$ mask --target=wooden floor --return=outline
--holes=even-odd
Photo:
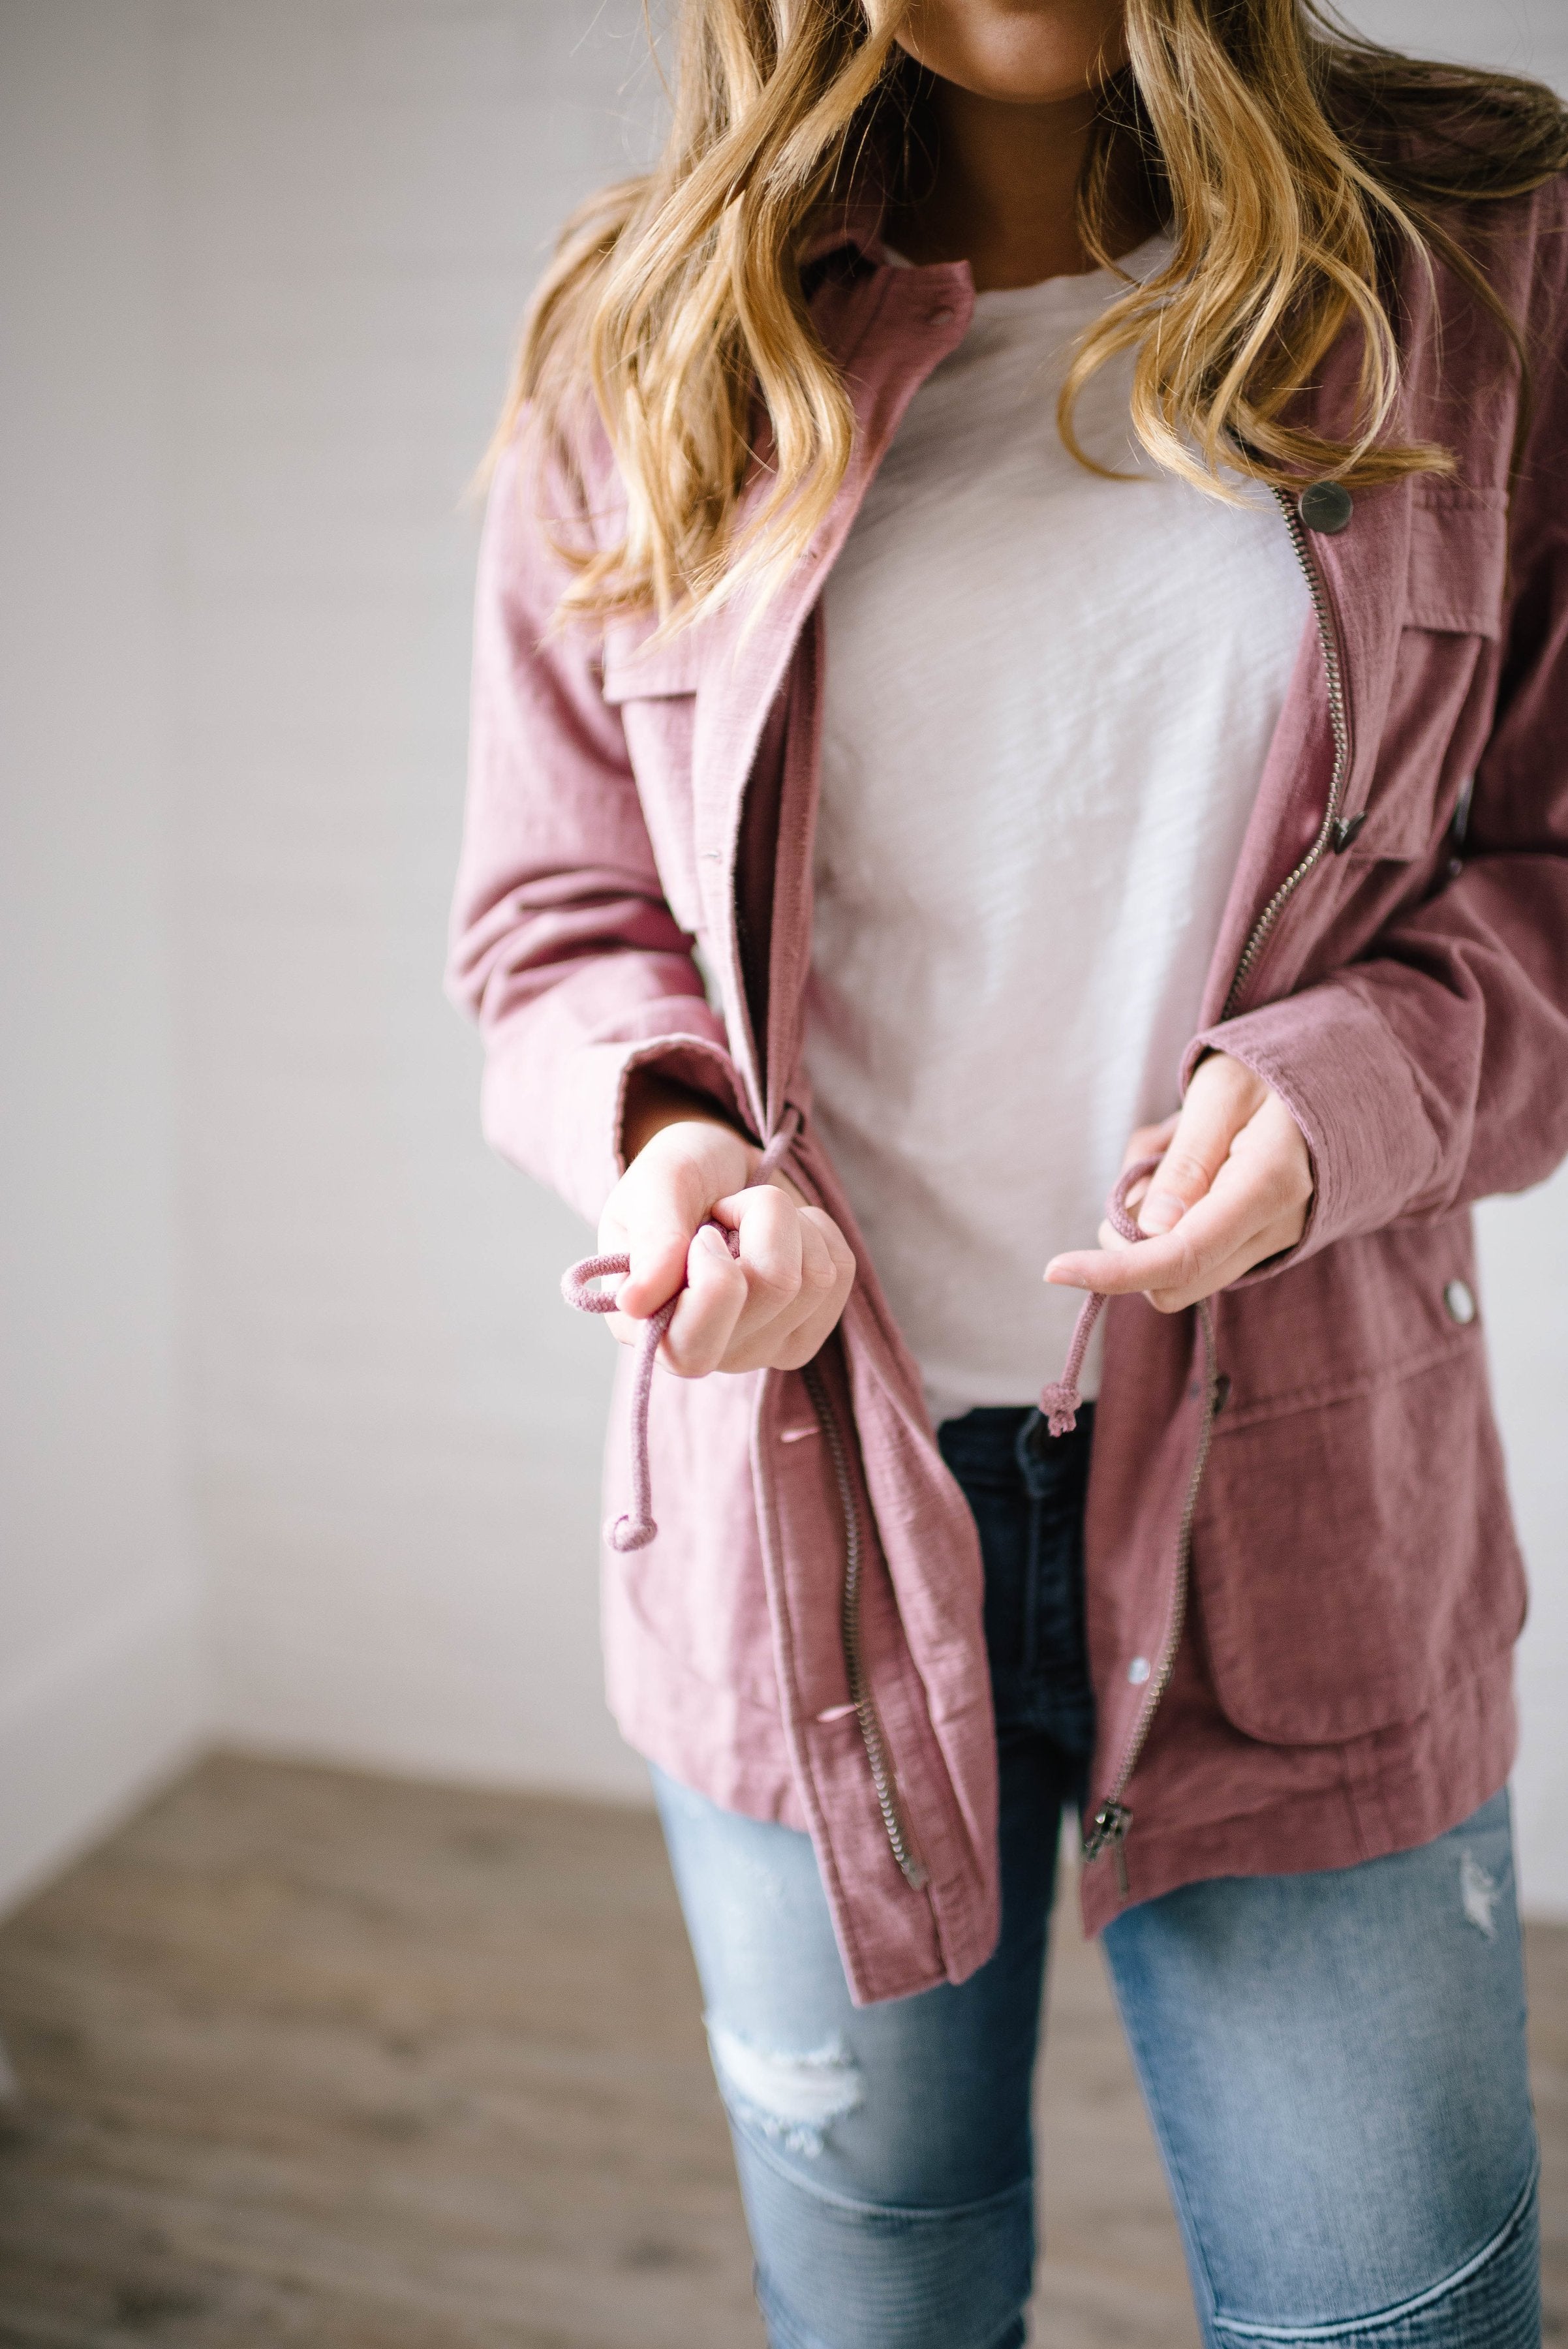
[[[24,2095],[0,2112],[0,2343],[78,2349],[132,2344],[209,2349],[761,2349],[743,2230],[699,2021],[696,1989],[656,1829],[647,1815],[218,1757],[205,1764],[0,1930],[0,2023]],[[1050,2229],[1034,2337],[1053,2349],[1188,2349],[1196,2340],[1173,2224],[1096,1957],[1068,1922],[1058,1936],[1042,2097],[1044,2196]],[[1568,2327],[1568,1930],[1531,1937],[1554,2335]]]

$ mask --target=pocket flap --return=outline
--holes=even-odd
[[[1427,479],[1417,483],[1413,497],[1407,588],[1406,625],[1435,632],[1497,636],[1501,634],[1507,562],[1508,501],[1501,491],[1471,488],[1458,482]]]
[[[690,695],[696,690],[702,662],[701,633],[690,627],[671,638],[658,642],[656,623],[642,615],[635,619],[613,621],[606,628],[602,658],[602,689],[606,702],[616,704],[634,699],[668,698]]]

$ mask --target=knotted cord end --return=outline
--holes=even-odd
[[[619,1554],[633,1552],[649,1545],[657,1536],[657,1524],[649,1517],[638,1521],[628,1515],[623,1515],[606,1526],[605,1537],[610,1548]]]
[[[1048,1383],[1042,1391],[1038,1406],[1046,1419],[1049,1433],[1054,1437],[1061,1437],[1075,1431],[1076,1424],[1076,1413],[1083,1399],[1077,1385],[1058,1381]]]
[[[1106,1301],[1104,1292],[1089,1291],[1079,1309],[1061,1379],[1044,1387],[1038,1405],[1053,1438],[1075,1432],[1083,1398],[1078,1381],[1095,1327]],[[1107,1217],[1124,1239],[1135,1244],[1146,1237],[1132,1218],[1127,1195],[1135,1185],[1154,1174],[1161,1161],[1152,1157],[1137,1162],[1123,1171],[1107,1203]]]

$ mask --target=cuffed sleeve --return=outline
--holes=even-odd
[[[1352,1232],[1374,1229],[1397,1219],[1437,1174],[1441,1153],[1413,1072],[1394,1035],[1373,1006],[1333,984],[1310,989],[1205,1031],[1189,1050],[1188,1072],[1207,1050],[1225,1050],[1251,1069],[1284,1100],[1309,1145],[1315,1187],[1307,1230],[1289,1258],[1293,1261]]]
[[[500,1154],[551,1185],[593,1222],[621,1170],[621,1122],[629,1071],[646,1065],[711,1098],[725,1114],[747,1123],[742,1086],[684,934],[666,904],[627,750],[620,713],[602,693],[600,632],[584,625],[557,626],[555,613],[569,574],[548,517],[567,505],[524,437],[503,458],[492,488],[478,569],[468,799],[447,969],[448,994],[476,1019],[486,1049],[481,1112],[486,1139]]]

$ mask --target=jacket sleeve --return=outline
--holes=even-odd
[[[1266,1268],[1278,1269],[1340,1238],[1405,1220],[1436,1220],[1479,1198],[1542,1182],[1568,1153],[1568,375],[1559,305],[1551,328],[1535,339],[1532,423],[1514,494],[1506,652],[1495,724],[1476,772],[1463,863],[1455,878],[1379,933],[1362,957],[1320,984],[1211,1028],[1189,1049],[1188,1071],[1207,1048],[1232,1052],[1284,1098],[1303,1132],[1314,1159],[1317,1193],[1302,1246]]]
[[[476,1019],[484,1044],[481,1123],[497,1153],[553,1186],[593,1222],[621,1170],[620,1129],[627,1081],[632,1068],[651,1062],[744,1120],[741,1083],[685,936],[664,900],[618,711],[603,698],[597,630],[551,625],[567,572],[542,517],[541,476],[515,441],[493,481],[478,567],[468,802],[452,923],[447,992]]]

